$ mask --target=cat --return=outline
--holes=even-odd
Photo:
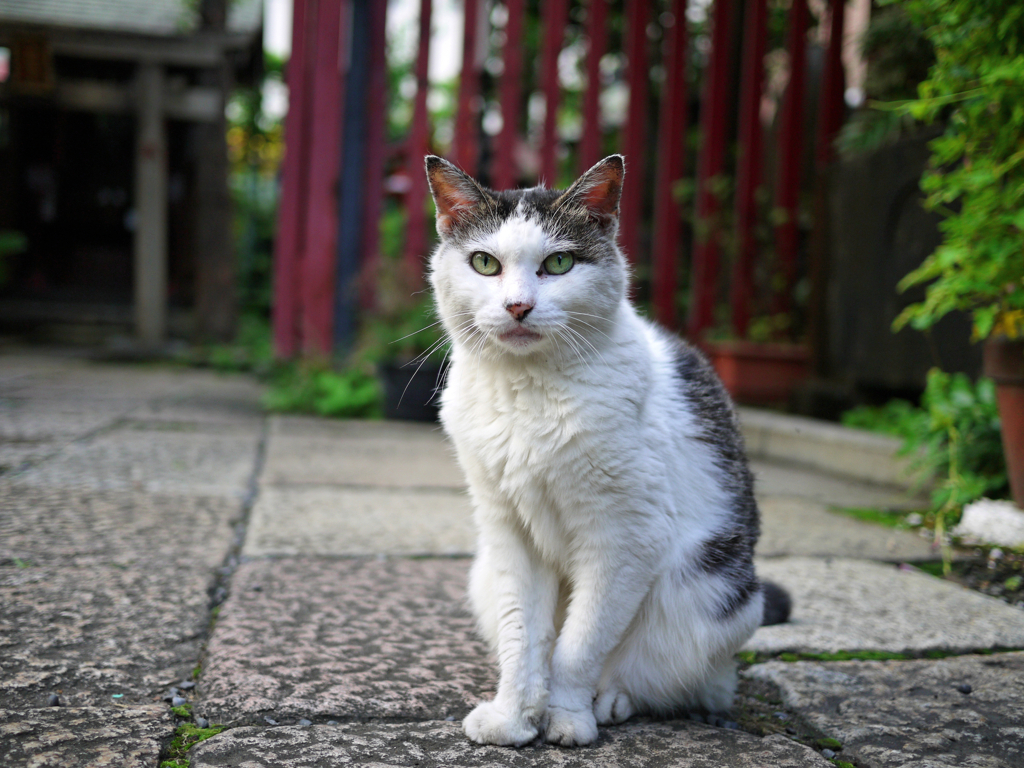
[[[479,704],[463,721],[464,732],[477,743],[521,746],[543,735],[549,742],[569,746],[593,743],[600,725],[619,723],[638,713],[667,714],[688,708],[719,713],[731,708],[737,682],[734,654],[772,610],[774,622],[786,619],[788,595],[758,582],[751,559],[760,528],[751,477],[731,401],[700,352],[640,317],[627,298],[629,270],[616,241],[625,160],[617,154],[600,161],[564,192],[541,187],[499,192],[487,189],[447,161],[431,155],[425,161],[440,241],[431,258],[429,274],[438,314],[452,343],[439,415],[468,481],[479,543],[470,574],[469,597],[481,633],[498,656],[499,680],[495,699]]]

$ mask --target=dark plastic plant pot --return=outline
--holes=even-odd
[[[438,421],[439,408],[438,397],[440,393],[438,385],[442,370],[440,364],[429,361],[420,366],[417,362],[401,365],[396,363],[382,364],[380,368],[380,374],[384,387],[384,417],[390,419],[429,422]]]
[[[985,342],[983,352],[983,373],[995,382],[1001,422],[1002,439],[1012,497],[1018,507],[1024,508],[1024,339],[1012,340],[1001,338],[990,338]]]

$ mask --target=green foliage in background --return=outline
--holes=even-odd
[[[907,100],[916,96],[918,86],[928,75],[929,68],[935,61],[934,49],[922,29],[901,6],[891,5],[874,10],[871,20],[860,41],[861,54],[868,63],[863,93],[868,107],[857,110],[843,126],[837,139],[838,148],[845,156],[870,151],[918,130],[918,125],[911,115],[880,107],[880,103]]]
[[[900,290],[926,284],[925,301],[908,306],[895,320],[894,330],[909,324],[919,330],[927,329],[952,310],[972,313],[974,338],[983,339],[995,333],[1014,338],[1024,335],[1024,4],[993,0],[906,0],[901,5],[934,45],[937,60],[920,86],[918,98],[898,105],[900,111],[926,123],[945,121],[945,133],[930,143],[932,158],[920,185],[926,194],[926,205],[942,214],[942,243],[922,264],[899,283]]]
[[[1000,420],[993,381],[980,377],[975,384],[963,373],[951,374],[932,368],[919,408],[904,400],[894,400],[881,407],[860,407],[846,412],[842,418],[844,425],[887,433],[904,439],[902,454],[913,457],[915,468],[935,484],[931,500],[936,508],[951,504],[958,507],[983,496],[1004,496],[1008,491],[1006,470],[1001,441]]]
[[[1000,421],[994,383],[983,377],[973,384],[965,374],[950,374],[932,368],[919,408],[904,400],[894,400],[881,407],[860,407],[844,413],[842,420],[845,425],[887,433],[901,438],[904,442],[899,454],[911,457],[913,468],[923,482],[932,482],[932,504],[937,541],[944,546],[944,560],[948,566],[948,551],[945,547],[945,530],[957,521],[963,505],[982,497],[999,498],[1008,495],[1008,481],[1002,446]]]
[[[305,362],[282,366],[271,378],[271,386],[264,398],[264,406],[270,411],[303,413],[344,418],[380,418],[382,394],[379,382],[373,374],[356,366],[340,371],[331,370],[328,366]]]

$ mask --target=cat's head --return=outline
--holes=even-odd
[[[613,154],[590,169],[566,191],[537,188],[497,192],[485,188],[446,160],[433,156],[426,157],[426,170],[436,208],[440,243],[431,260],[430,277],[441,318],[456,344],[480,353],[493,355],[578,354],[578,350],[593,346],[593,337],[603,333],[624,299],[628,278],[626,264],[615,242],[624,169],[623,158]]]

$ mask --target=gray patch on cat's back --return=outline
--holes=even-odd
[[[759,536],[759,513],[753,493],[753,477],[750,471],[738,422],[728,394],[709,363],[697,349],[675,338],[675,368],[684,400],[695,415],[700,426],[699,439],[710,446],[717,465],[723,474],[723,483],[732,500],[732,514],[723,527],[702,544],[694,566],[703,574],[720,576],[732,586],[723,604],[719,606],[718,618],[728,618],[747,603],[759,588],[753,565],[754,548]]]

